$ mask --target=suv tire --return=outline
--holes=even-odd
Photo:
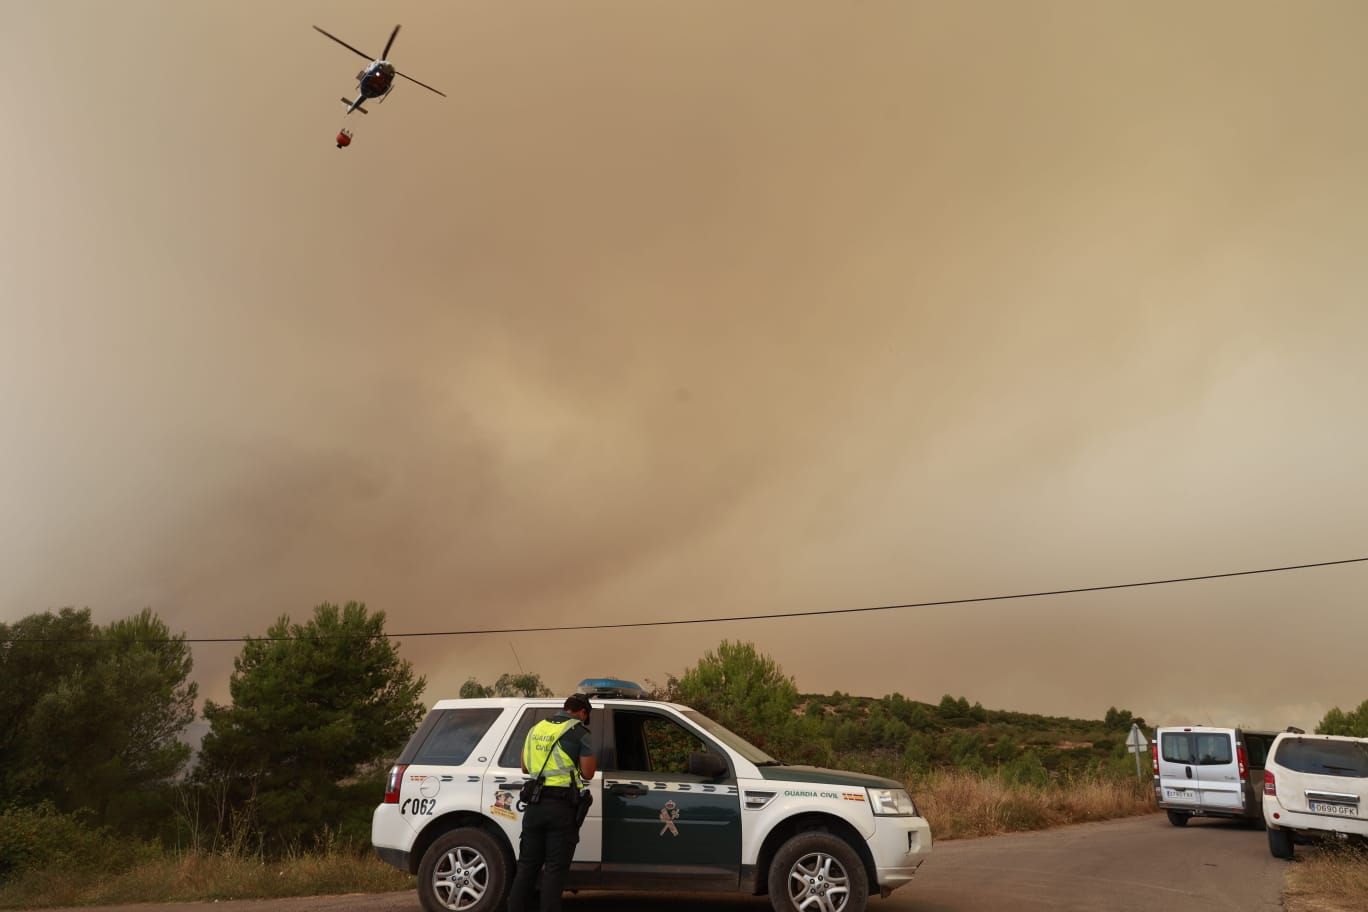
[[[1172,810],[1168,810],[1167,815],[1169,822],[1176,827],[1185,827],[1191,818],[1191,814]]]
[[[446,833],[433,842],[422,858],[417,875],[417,891],[423,908],[429,912],[491,912],[502,907],[511,884],[511,864],[503,848],[495,838],[477,828],[463,827]]]
[[[1270,828],[1267,831],[1270,853],[1276,858],[1289,860],[1294,857],[1294,845],[1291,833],[1283,829]]]
[[[777,912],[796,912],[800,909],[812,909],[802,904],[815,897],[819,900],[815,907],[823,912],[864,912],[868,902],[869,876],[859,855],[844,839],[825,831],[806,831],[793,836],[782,845],[771,862],[767,880],[772,908]]]

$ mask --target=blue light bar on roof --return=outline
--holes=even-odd
[[[646,691],[637,683],[621,679],[604,677],[583,679],[578,686],[580,692],[590,696],[641,699],[646,698]]]

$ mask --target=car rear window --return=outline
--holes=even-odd
[[[1275,763],[1299,773],[1352,778],[1368,778],[1368,745],[1358,742],[1305,739],[1285,739],[1279,746],[1275,755]]]
[[[464,708],[436,710],[429,714],[402,753],[398,762],[408,764],[459,765],[465,763],[476,746],[503,710],[498,708]]]

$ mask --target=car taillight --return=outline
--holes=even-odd
[[[397,765],[390,768],[387,779],[386,788],[383,800],[384,804],[399,804],[404,771],[408,767],[404,765]]]
[[[1237,753],[1239,772],[1240,781],[1248,781],[1248,769],[1245,749],[1243,745],[1237,745]]]
[[[1270,770],[1265,770],[1264,775],[1264,787],[1263,791],[1265,795],[1273,796],[1277,796],[1276,782],[1274,774]]]
[[[1157,740],[1151,744],[1151,749],[1153,773],[1156,777],[1160,775],[1159,762],[1158,743]]]

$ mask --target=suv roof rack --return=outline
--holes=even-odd
[[[638,684],[634,682],[610,677],[587,678],[579,682],[578,688],[579,692],[587,696],[605,698],[645,699],[647,695],[644,689]]]

